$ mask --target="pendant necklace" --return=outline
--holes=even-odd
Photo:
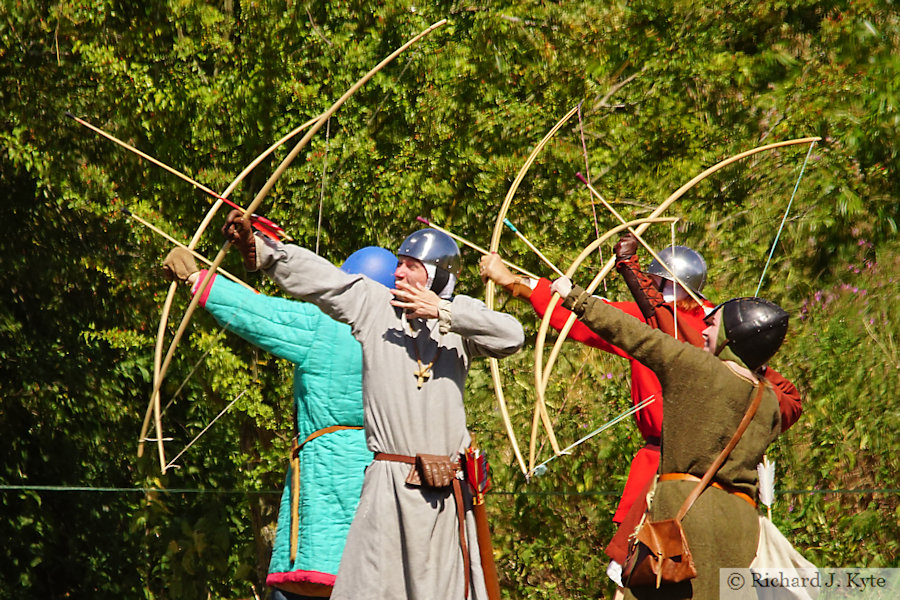
[[[439,356],[443,346],[438,345],[435,355],[429,363],[424,364],[421,359],[417,341],[417,337],[413,335],[413,329],[412,324],[404,315],[404,319],[409,327],[409,337],[411,340],[416,358],[418,368],[412,373],[417,379],[417,388],[421,389],[426,381],[432,376],[432,367]],[[428,339],[432,339],[429,334]]]

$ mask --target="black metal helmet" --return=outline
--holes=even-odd
[[[425,228],[412,233],[402,242],[397,251],[397,255],[414,258],[427,265],[433,265],[438,268],[431,288],[438,292],[447,284],[450,274],[455,278],[459,277],[461,266],[460,251],[454,240],[446,233],[430,228]]]
[[[719,348],[727,346],[740,358],[749,369],[756,370],[770,359],[780,347],[786,335],[789,315],[779,306],[767,300],[755,297],[744,297],[732,299],[718,306],[714,311],[721,310],[721,326],[724,332],[725,341]]]
[[[707,279],[707,265],[702,256],[697,251],[685,246],[670,246],[660,251],[658,255],[662,261],[684,285],[696,294],[700,295]],[[657,276],[670,281],[676,281],[673,276],[655,257],[647,269],[648,274]]]

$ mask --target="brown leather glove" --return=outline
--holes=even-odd
[[[226,239],[237,247],[243,258],[244,267],[248,271],[253,272],[258,269],[256,257],[256,244],[250,220],[249,218],[243,218],[243,213],[237,209],[233,209],[226,217],[226,222],[222,229],[222,232]]]
[[[424,482],[426,486],[437,488],[442,488],[450,485],[455,476],[456,466],[447,456],[438,456],[418,455],[417,459]]]
[[[449,457],[440,455],[416,454],[416,463],[413,469],[415,476],[412,472],[405,482],[414,485],[421,485],[433,488],[444,488],[451,485],[459,466],[457,462],[453,462]]]
[[[164,260],[163,269],[169,280],[190,283],[189,278],[192,275],[199,272],[195,259],[189,251],[180,247],[176,247],[168,253]]]
[[[637,238],[631,232],[627,232],[621,235],[614,247],[614,250],[617,261],[626,260],[636,255],[638,244]]]

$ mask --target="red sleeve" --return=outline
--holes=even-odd
[[[569,334],[569,338],[589,346],[597,348],[624,358],[632,358],[626,352],[608,343],[580,321],[576,320]],[[553,294],[550,289],[550,280],[541,277],[531,294],[530,301],[537,314],[543,318]],[[563,328],[571,312],[563,308],[559,303],[555,308],[552,314],[550,322],[551,327],[559,331]],[[635,303],[608,303],[619,309],[640,319],[640,311]]]
[[[772,385],[779,402],[781,415],[782,432],[785,431],[795,423],[799,418],[802,412],[801,399],[801,394],[793,384],[772,368],[767,368],[765,377]]]

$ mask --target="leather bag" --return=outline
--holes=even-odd
[[[677,583],[696,577],[697,573],[687,541],[680,520],[674,519],[652,522],[647,520],[640,526],[635,537],[631,541],[623,571],[623,580],[629,588],[640,586],[655,585],[656,589],[663,583]]]

